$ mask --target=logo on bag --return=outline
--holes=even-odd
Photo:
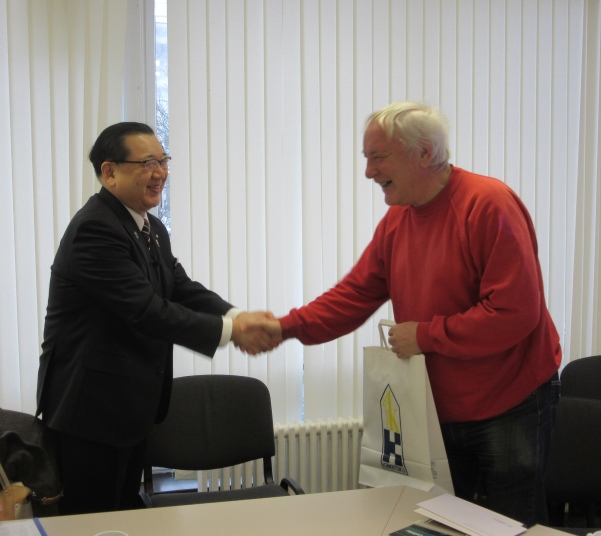
[[[400,414],[400,407],[389,385],[388,384],[380,401],[382,425],[382,441],[383,439],[381,462],[382,468],[408,475],[404,462]]]

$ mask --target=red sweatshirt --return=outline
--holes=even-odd
[[[546,306],[534,227],[526,208],[514,192],[501,181],[453,167],[447,186],[432,202],[420,207],[391,207],[378,225],[372,240],[352,270],[334,287],[304,307],[293,309],[281,321],[284,338],[297,337],[303,344],[317,344],[332,340],[357,329],[387,300],[391,299],[396,322],[417,321],[417,343],[424,353],[440,422],[461,422],[485,419],[500,414],[517,405],[556,372],[562,359],[559,337]]]

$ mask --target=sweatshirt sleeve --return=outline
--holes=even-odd
[[[534,228],[526,208],[515,193],[508,191],[472,209],[466,220],[466,238],[474,268],[474,279],[479,280],[477,284],[477,298],[472,306],[449,316],[435,315],[431,320],[419,322],[417,329],[417,343],[423,352],[436,352],[441,354],[469,359],[503,352],[525,339],[539,324],[541,312],[546,310]]]
[[[305,306],[292,309],[289,314],[279,319],[282,326],[283,339],[296,338],[304,344],[318,344],[330,341],[354,331],[366,321],[389,297],[382,258],[376,240],[372,240],[356,264],[348,274],[332,288]]]

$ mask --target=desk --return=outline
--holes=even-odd
[[[42,522],[49,536],[93,536],[102,531],[119,530],[131,536],[181,536],[204,535],[320,536],[384,536],[423,517],[414,512],[417,503],[435,495],[411,488],[399,486],[283,497],[117,512],[58,517],[43,518]],[[528,532],[528,536],[558,536],[563,533],[542,527],[535,527]]]

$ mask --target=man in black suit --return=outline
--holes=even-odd
[[[171,394],[173,344],[178,344],[212,357],[218,347],[231,342],[251,355],[272,349],[278,342],[261,331],[262,322],[274,315],[242,312],[199,283],[191,280],[172,252],[168,232],[161,221],[147,212],[159,204],[168,173],[169,158],[149,125],[137,123],[119,123],[104,129],[88,154],[102,187],[72,219],[62,239],[52,266],[49,295],[38,378],[38,410],[55,440],[64,492],[59,508],[65,514],[135,508],[140,505],[138,495],[143,464],[145,440],[155,422],[161,422],[167,411]]]

